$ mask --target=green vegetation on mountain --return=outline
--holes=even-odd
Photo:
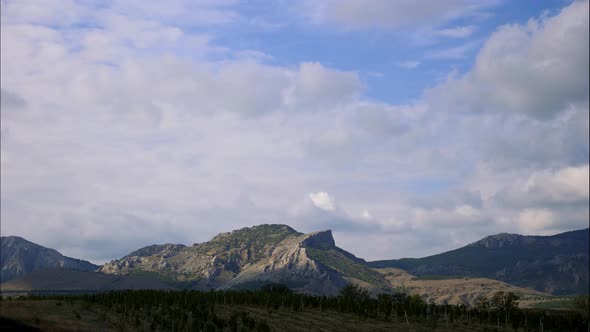
[[[189,247],[174,245],[155,245],[144,248],[122,258],[106,264],[101,268],[101,272],[118,275],[135,275],[143,273],[150,273],[176,287],[196,289],[241,289],[268,282],[282,282],[302,292],[321,295],[334,295],[349,282],[358,282],[375,291],[390,291],[389,285],[379,273],[368,267],[365,261],[335,246],[334,240],[330,231],[323,231],[306,234],[300,233],[285,225],[261,225],[219,234],[209,241]]]
[[[218,258],[231,261],[237,253],[234,249],[248,249],[247,263],[252,263],[268,255],[276,245],[287,238],[302,235],[287,225],[269,224],[264,224],[258,226],[248,227],[217,235],[209,241],[196,246],[200,252],[207,252],[222,253]]]
[[[524,236],[512,234],[500,234],[488,237],[459,249],[423,258],[407,258],[396,260],[390,260],[369,262],[370,266],[376,268],[399,268],[418,276],[425,275],[483,277],[496,279],[516,285],[526,287],[553,294],[570,294],[589,293],[589,230],[585,229],[549,236]]]
[[[161,245],[152,245],[136,250],[125,256],[123,258],[133,257],[134,256],[141,257],[145,257],[150,256],[166,251],[170,251],[174,252],[185,248],[185,246],[181,244],[165,244]]]
[[[361,286],[374,296],[383,293],[391,294],[400,289],[431,302],[472,305],[477,297],[486,297],[498,291],[513,292],[521,296],[528,306],[551,297],[547,294],[525,288],[530,285],[558,293],[573,289],[584,289],[583,281],[588,279],[588,254],[580,251],[588,248],[587,234],[582,231],[571,232],[549,237],[536,237],[502,234],[491,236],[460,249],[421,259],[407,259],[369,263],[336,246],[332,233],[328,230],[302,234],[285,225],[259,225],[217,235],[209,241],[194,245],[168,244],[147,246],[102,266],[99,273],[76,277],[76,271],[68,272],[68,266],[63,266],[61,273],[40,271],[1,285],[2,289],[42,292],[51,290],[65,292],[86,290],[92,292],[128,288],[133,289],[256,290],[270,283],[282,283],[300,293],[315,295],[336,296],[347,285]],[[10,257],[29,257],[12,249]],[[399,266],[410,271],[388,267],[379,268],[388,265]],[[524,287],[517,287],[511,284],[520,284]]]
[[[336,247],[325,250],[323,250],[310,247],[305,249],[310,258],[319,262],[324,265],[333,269],[345,276],[358,279],[374,286],[386,287],[387,284],[382,275],[373,269],[369,268],[364,261],[362,261],[355,257],[353,258],[349,257],[349,254]]]

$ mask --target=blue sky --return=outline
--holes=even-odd
[[[366,26],[357,28],[344,26],[324,25],[309,20],[302,12],[299,17],[288,17],[291,8],[284,8],[285,3],[262,1],[251,5],[238,6],[237,12],[251,21],[263,22],[271,27],[249,26],[242,21],[227,26],[198,29],[194,31],[211,31],[218,37],[213,43],[234,49],[254,50],[271,56],[263,60],[269,63],[284,66],[292,66],[302,62],[316,61],[331,67],[357,72],[366,86],[366,96],[390,103],[406,103],[419,99],[424,89],[436,85],[452,71],[466,72],[473,63],[474,56],[487,38],[500,26],[507,24],[524,24],[531,18],[558,12],[563,6],[565,1],[521,1],[517,2],[491,1],[475,15],[444,20],[431,26],[419,23],[406,25],[398,29]],[[453,30],[458,31],[456,36],[443,35]]]
[[[46,2],[2,0],[1,89],[2,94],[1,161],[2,235],[18,235],[76,257],[104,263],[147,244],[204,242],[219,232],[262,223],[284,223],[304,232],[332,228],[338,245],[366,259],[378,259],[423,256],[455,248],[494,233],[550,234],[588,226],[588,121],[588,1],[352,0],[291,1],[177,0],[164,2],[55,0]]]

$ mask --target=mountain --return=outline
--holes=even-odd
[[[447,278],[439,276],[437,277],[417,277],[408,273],[404,270],[392,268],[375,269],[384,275],[389,282],[394,286],[405,290],[408,294],[413,295],[417,294],[427,302],[440,304],[444,303],[453,305],[462,304],[468,306],[474,305],[477,301],[478,297],[490,298],[499,291],[516,293],[520,298],[522,305],[552,297],[551,296],[531,289],[518,287],[507,283],[492,279],[486,278],[474,278],[464,277],[460,278],[452,277]]]
[[[172,283],[186,287],[204,289],[253,288],[269,282],[283,283],[296,290],[312,294],[336,295],[342,287],[349,283],[361,285],[375,292],[389,291],[390,287],[384,276],[369,267],[365,261],[337,247],[329,230],[306,234],[302,234],[285,225],[261,225],[219,234],[209,241],[189,247],[176,244],[154,245],[140,249],[118,260],[111,261],[103,266],[99,271],[108,274],[127,275],[150,274]]]
[[[173,287],[155,278],[147,276],[121,276],[109,275],[95,272],[60,269],[49,269],[45,270],[37,270],[26,275],[1,284],[0,288],[4,292],[57,291],[102,291],[132,289],[145,289],[172,290]]]
[[[499,290],[513,291],[530,298],[547,296],[543,292],[558,294],[580,293],[588,290],[588,229],[549,236],[524,236],[513,234],[501,234],[490,236],[462,248],[425,258],[367,262],[336,246],[332,233],[328,230],[306,234],[300,233],[285,225],[261,225],[219,234],[206,242],[189,246],[178,244],[149,245],[99,267],[88,262],[63,256],[53,249],[48,249],[18,237],[2,237],[2,290],[56,290],[93,291],[117,289],[253,289],[268,283],[282,283],[299,292],[318,295],[335,295],[347,284],[359,285],[374,293],[391,292],[400,287],[411,294],[417,294],[430,301],[469,304],[479,295],[488,296]]]
[[[443,253],[418,259],[410,258],[369,262],[369,266],[376,268],[396,268],[405,270],[414,275],[419,276],[437,275],[449,276],[484,277],[495,279],[519,286],[532,288],[542,292],[558,295],[588,293],[589,289],[589,228],[550,236],[527,236],[504,233],[490,236],[461,248]]]
[[[18,277],[26,275],[34,271],[51,268],[58,268],[85,271],[94,271],[100,267],[87,261],[77,259],[68,257],[62,255],[54,249],[49,249],[16,236],[0,237],[0,282],[4,282]]]

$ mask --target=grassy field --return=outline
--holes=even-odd
[[[16,300],[9,301],[3,300],[0,304],[0,317],[7,318],[44,331],[112,331],[127,330],[132,326],[127,326],[126,322],[122,322],[117,315],[111,313],[97,306],[91,307],[80,301],[35,300],[20,301]],[[0,325],[0,331],[4,327]]]
[[[96,305],[91,306],[79,300],[71,301],[43,300],[3,300],[0,304],[1,317],[10,319],[44,331],[150,331],[150,327],[142,323],[127,321],[119,314],[107,310],[103,307]],[[409,318],[408,324],[403,317],[394,317],[388,322],[372,319],[361,319],[354,315],[331,312],[323,312],[311,309],[300,312],[295,312],[288,310],[269,310],[261,308],[238,306],[215,306],[216,313],[221,317],[228,317],[234,312],[246,313],[251,317],[259,320],[263,319],[267,321],[271,331],[289,332],[295,331],[431,331],[434,327],[430,323]],[[482,331],[482,325],[467,325],[462,322],[439,322],[436,331]]]
[[[542,309],[579,309],[583,310],[588,308],[588,295],[584,296],[569,296],[556,298],[545,301],[539,302],[532,305],[531,304],[531,308]]]

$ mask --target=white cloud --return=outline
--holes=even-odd
[[[413,60],[409,60],[407,61],[399,62],[398,65],[399,66],[406,69],[414,69],[419,67],[421,63],[420,61]]]
[[[583,199],[588,200],[589,196],[589,189],[588,184],[590,183],[589,174],[589,165],[577,167],[568,167],[552,172],[545,171],[533,173],[526,183],[525,190],[532,192],[537,192],[547,196],[556,201],[566,201]]]
[[[435,50],[430,52],[426,55],[426,58],[433,59],[443,59],[452,60],[463,59],[467,58],[469,54],[477,49],[481,45],[481,41],[472,41],[459,46],[448,48]]]
[[[585,165],[577,167],[567,167],[556,170],[550,170],[534,171],[525,181],[518,181],[514,183],[506,189],[497,194],[497,198],[503,205],[522,207],[538,207],[565,204],[580,204],[587,205],[590,197],[588,183],[590,183],[589,170],[589,165]]]
[[[588,100],[589,82],[588,75],[579,75],[589,71],[588,63],[589,53],[588,47],[589,31],[588,1],[575,1],[555,16],[529,20],[527,25],[506,25],[501,27],[491,36],[477,56],[475,66],[463,76],[451,79],[446,83],[434,89],[430,94],[436,104],[456,111],[461,110],[472,112],[500,112],[523,113],[536,118],[547,119],[567,109],[570,104]]]
[[[554,223],[556,218],[551,210],[545,209],[526,209],[518,214],[517,219],[519,229],[523,232],[535,232],[535,234],[539,234],[539,231],[551,227]]]
[[[481,140],[491,143],[483,149],[483,160],[490,166],[499,171],[505,171],[522,168],[545,169],[557,169],[570,165],[579,165],[587,163],[590,155],[588,143],[589,131],[589,119],[588,102],[573,105],[550,121],[535,121],[518,115],[508,117],[506,113],[486,116],[488,125],[480,127]]]
[[[362,213],[361,218],[367,220],[374,220],[374,218],[372,214],[367,210],[365,208]]]
[[[39,24],[44,24],[56,26],[66,26],[86,20],[90,15],[90,9],[80,4],[73,0],[52,0],[42,3],[37,1],[17,0],[5,0],[1,2],[2,10],[2,23],[22,23],[35,22]]]
[[[381,78],[385,76],[385,74],[381,72],[379,72],[371,71],[367,73],[367,75],[372,77]]]
[[[265,65],[211,44],[210,37],[188,32],[162,22],[97,11],[98,26],[60,28],[2,19],[2,193],[2,233],[19,235],[68,250],[78,245],[89,259],[110,259],[143,245],[160,241],[185,242],[203,241],[217,232],[262,222],[281,222],[281,211],[295,198],[306,192],[308,179],[299,173],[296,166],[304,155],[298,139],[302,125],[313,125],[318,119],[314,113],[297,111],[311,109],[323,112],[353,100],[360,94],[357,74],[327,68],[318,63],[304,63],[295,68]],[[133,229],[133,233],[107,240],[107,233],[116,228]],[[208,59],[211,54],[224,57],[224,61]],[[48,233],[57,234],[48,242],[45,238]],[[248,120],[243,115],[255,116],[268,115]],[[124,236],[133,236],[134,240],[123,241]],[[292,104],[285,100],[290,93]],[[216,226],[206,228],[213,220]],[[190,60],[182,55],[191,53]],[[3,15],[12,13],[3,9]]]
[[[328,193],[324,192],[316,192],[314,193],[309,193],[309,198],[311,199],[315,206],[321,209],[328,211],[332,211],[335,209],[333,197],[332,199]]]
[[[489,221],[488,217],[484,215],[478,210],[471,206],[465,204],[451,209],[428,209],[416,208],[412,209],[410,217],[411,223],[417,225],[418,228],[425,229],[432,227],[447,227],[451,228],[460,227],[468,227],[476,225],[481,225]]]
[[[150,5],[133,14],[131,1],[101,8],[84,8],[64,25],[55,23],[61,4],[33,15],[33,9],[11,9],[2,2],[2,78],[1,203],[2,234],[17,234],[86,258],[110,259],[152,242],[203,242],[218,232],[261,223],[287,223],[304,232],[333,227],[339,245],[370,259],[426,254],[449,249],[498,231],[558,232],[587,224],[587,191],[579,185],[588,179],[588,104],[573,95],[562,95],[561,103],[570,105],[554,117],[536,121],[511,112],[463,114],[429,97],[410,105],[394,105],[367,98],[359,73],[313,61],[287,65],[243,46],[238,50],[223,46],[214,31],[190,25],[191,11],[175,2],[160,13]],[[523,59],[527,49],[535,62],[544,56],[564,62],[539,77],[546,81],[533,83],[549,86],[554,78],[572,79],[570,66],[588,53],[573,56],[575,49],[563,36],[581,39],[574,34],[548,33],[565,23],[555,17],[537,22],[538,27],[503,27],[486,44],[489,49],[506,30],[524,33],[524,43],[508,48],[502,59]],[[483,82],[502,82],[507,77],[479,79],[477,66],[462,79],[481,86],[447,96],[452,99],[488,97]],[[234,20],[232,5],[198,2],[197,6],[222,11],[223,18],[210,17],[213,25]],[[423,13],[425,25],[447,26],[454,15],[444,10],[440,13]],[[529,84],[518,89],[545,99],[546,91]],[[510,67],[515,80],[528,83],[529,72]],[[364,249],[366,238],[382,245],[378,252]],[[521,204],[505,204],[499,197],[510,192]],[[489,56],[482,50],[478,64],[486,67]],[[561,46],[561,50],[531,46],[537,43]],[[421,63],[409,61],[406,68],[419,68]],[[534,225],[535,212],[544,221]],[[567,17],[582,19],[567,9]],[[344,24],[331,18],[321,22]],[[402,27],[402,20],[386,28]],[[112,229],[130,230],[113,235]],[[76,24],[83,17],[87,25]]]
[[[362,87],[360,82],[356,73],[331,70],[323,66],[319,63],[302,63],[294,78],[294,83],[292,87],[287,90],[286,100],[288,104],[303,110],[309,109],[318,110],[334,105],[340,105],[354,100],[359,94]]]
[[[469,26],[460,26],[451,28],[441,29],[435,31],[434,34],[438,36],[454,38],[465,38],[471,36],[477,29],[477,27],[472,25],[467,25]]]

